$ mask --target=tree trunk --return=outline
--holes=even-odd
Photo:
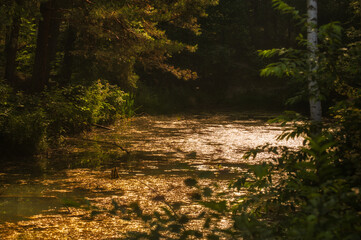
[[[317,57],[316,53],[318,49],[317,44],[318,44],[317,35],[317,0],[307,0],[307,10],[308,16],[307,21],[308,25],[307,30],[307,34],[309,57],[309,66],[310,74],[308,78],[309,99],[310,109],[310,116],[312,121],[319,122],[322,120],[322,112],[319,87],[317,81],[314,76],[318,69]]]
[[[360,21],[361,19],[361,0],[359,0],[359,11]]]
[[[38,31],[37,44],[32,80],[33,86],[33,90],[37,91],[41,91],[48,83],[51,66],[51,62],[55,56],[56,50],[56,44],[59,31],[59,24],[60,20],[57,11],[56,6],[56,2],[53,0],[49,0],[51,1],[41,3],[40,8],[42,19],[39,23]]]
[[[73,60],[73,56],[71,52],[74,50],[74,46],[76,38],[76,32],[74,27],[70,25],[69,26],[67,30],[66,40],[64,48],[64,55],[62,67],[61,72],[61,79],[62,83],[69,83],[71,79],[72,71]]]
[[[10,84],[14,85],[15,79],[15,73],[17,64],[16,63],[16,55],[18,48],[18,42],[20,27],[20,21],[21,21],[19,12],[17,10],[12,20],[12,24],[11,25],[7,30],[5,46],[6,63],[5,68],[5,78]],[[21,0],[17,0],[15,4],[20,5],[21,4]],[[18,5],[17,8],[19,7]]]
[[[50,24],[51,28],[49,34],[50,32],[49,38],[49,42],[48,46],[49,48],[48,52],[49,66],[47,70],[48,70],[48,74],[47,72],[48,78],[51,68],[51,63],[54,61],[56,57],[58,40],[60,31],[59,27],[60,27],[61,18],[59,12],[58,6],[52,6],[56,8],[52,10],[52,15]]]

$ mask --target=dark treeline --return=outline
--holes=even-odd
[[[110,123],[120,116],[131,115],[135,107],[140,107],[140,111],[157,112],[166,112],[198,108],[236,107],[240,109],[266,109],[283,110],[288,98],[293,98],[288,107],[300,110],[307,109],[308,95],[299,93],[305,89],[304,83],[290,81],[289,77],[278,78],[270,76],[260,77],[260,70],[275,59],[261,59],[257,50],[282,47],[300,48],[297,38],[300,34],[306,35],[305,27],[294,20],[292,15],[273,10],[272,0],[177,0],[173,1],[163,0],[152,1],[142,0],[131,1],[125,0],[66,0],[62,1],[48,0],[2,0],[0,12],[0,54],[1,97],[0,140],[4,143],[14,143],[13,149],[20,143],[26,145],[36,139],[35,146],[64,134],[75,134],[87,129],[93,124]],[[319,25],[338,20],[345,30],[360,23],[354,14],[358,1],[333,1],[319,0]],[[306,16],[306,2],[302,0],[289,1],[302,16]],[[339,95],[329,90],[326,105],[330,105],[330,99]],[[344,34],[345,43],[349,37]]]
[[[188,81],[178,80],[168,74],[161,74],[157,71],[141,79],[141,82],[156,89],[160,89],[164,92],[171,91],[163,98],[168,99],[175,95],[181,96],[188,93],[183,102],[191,106],[198,106],[204,104],[210,106],[218,105],[233,106],[243,109],[265,108],[284,109],[286,100],[296,94],[299,90],[299,86],[292,83],[287,79],[260,77],[259,71],[269,62],[260,59],[257,50],[281,47],[297,47],[296,37],[301,33],[306,35],[306,30],[292,19],[292,15],[286,15],[274,10],[272,6],[272,1],[264,0],[241,0],[235,1],[223,0],[217,5],[209,7],[207,11],[208,15],[200,19],[201,30],[202,34],[198,35],[172,28],[167,28],[168,35],[173,39],[180,39],[184,42],[191,44],[197,44],[197,49],[195,53],[184,52],[173,57],[170,61],[175,64],[196,72],[198,77],[195,81]],[[350,5],[351,1],[319,1],[319,24],[322,25],[334,21],[339,21],[346,28],[355,23],[350,21],[353,17]],[[306,1],[301,0],[290,1],[300,12],[301,16],[306,14]],[[307,96],[289,107],[300,110],[307,109]]]
[[[270,48],[295,46],[295,38],[303,30],[296,25],[291,16],[283,15],[272,9],[272,2],[268,0],[252,1],[248,0],[228,1],[193,1],[87,1],[77,0],[55,1],[24,0],[8,1],[2,0],[1,5],[1,17],[0,36],[1,52],[0,73],[8,83],[18,89],[34,92],[42,91],[44,87],[65,86],[70,83],[88,84],[99,79],[104,79],[119,86],[124,90],[138,92],[140,106],[161,110],[165,98],[172,98],[168,102],[175,106],[165,106],[165,111],[177,107],[222,104],[253,108],[266,103],[281,108],[286,99],[296,92],[284,80],[259,78],[259,69],[265,65],[258,56],[257,50]],[[336,20],[346,24],[350,18],[350,1],[320,1],[320,24]],[[293,6],[305,13],[305,0],[292,1]]]
[[[137,77],[134,71],[134,64],[140,64],[146,69],[156,68],[170,71],[179,76],[190,78],[187,70],[183,71],[168,64],[165,60],[175,53],[185,50],[192,50],[192,46],[168,38],[167,34],[159,25],[164,24],[177,29],[185,29],[190,32],[198,32],[199,28],[196,18],[205,14],[205,7],[216,1],[176,1],[170,4],[165,1],[84,1],[80,0],[54,1],[19,0],[17,1],[2,1],[1,42],[3,54],[1,69],[6,81],[17,88],[34,92],[43,90],[45,86],[64,85],[74,81],[85,81],[90,82],[98,78],[106,79],[121,86],[125,89],[135,86]]]

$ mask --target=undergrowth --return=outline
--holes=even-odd
[[[44,150],[51,145],[58,143],[62,136],[66,136],[80,133],[89,130],[93,124],[111,124],[117,119],[134,115],[134,100],[129,94],[124,92],[118,87],[99,80],[88,86],[75,85],[61,88],[48,89],[39,94],[27,94],[23,92],[16,92],[10,87],[1,81],[0,86],[0,144],[5,152],[12,154],[16,153],[21,154],[33,154]]]

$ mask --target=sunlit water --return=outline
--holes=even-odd
[[[115,126],[113,130],[98,129],[81,137],[67,139],[64,149],[53,151],[48,159],[40,159],[37,164],[4,164],[0,176],[1,185],[0,192],[0,239],[65,239],[69,238],[82,239],[107,239],[121,237],[125,231],[136,230],[143,226],[133,222],[125,221],[118,217],[107,214],[107,210],[111,209],[111,202],[115,201],[120,205],[136,201],[149,210],[160,204],[156,199],[162,196],[168,201],[181,201],[191,203],[189,196],[193,190],[184,186],[183,181],[189,177],[199,177],[203,185],[211,185],[216,182],[219,186],[219,191],[228,191],[227,186],[228,180],[247,170],[247,164],[256,164],[269,159],[270,155],[263,153],[256,160],[246,160],[241,157],[248,150],[267,143],[297,147],[301,145],[301,139],[277,142],[274,140],[283,130],[280,126],[267,124],[264,116],[257,120],[248,115],[234,113],[230,114],[212,114],[165,116],[145,116],[122,122]],[[115,166],[119,170],[120,179],[111,179],[111,171]],[[97,206],[101,214],[92,217],[90,213]],[[196,213],[200,207],[193,204],[192,211]],[[128,155],[122,148],[129,151]]]

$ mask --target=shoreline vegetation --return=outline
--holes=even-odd
[[[130,117],[134,115],[133,99],[119,88],[104,81],[97,81],[92,85],[85,87],[80,85],[67,87],[46,91],[36,95],[30,95],[20,92],[13,96],[13,90],[9,87],[3,84],[1,104],[4,113],[1,117],[0,124],[1,131],[0,136],[1,144],[4,148],[4,153],[8,152],[9,154],[30,155],[46,151],[47,147],[53,145],[60,143],[62,138],[78,134],[90,130],[92,126],[101,126],[114,123],[117,119]]]

